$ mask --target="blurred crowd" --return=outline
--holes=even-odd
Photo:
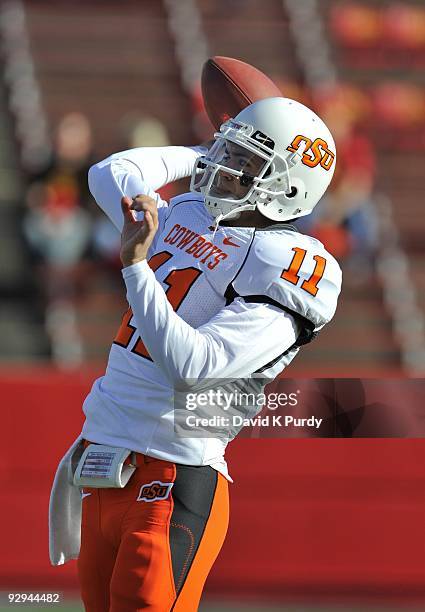
[[[80,363],[83,357],[83,347],[78,331],[75,308],[77,302],[89,289],[93,274],[100,269],[107,274],[113,273],[120,268],[119,256],[120,238],[119,232],[95,204],[88,189],[87,176],[89,167],[96,162],[91,126],[86,116],[79,112],[67,113],[59,122],[54,133],[52,153],[45,166],[29,176],[26,192],[26,210],[23,221],[23,232],[40,289],[45,315],[45,327],[51,343],[52,357],[59,364],[71,365]],[[123,149],[141,146],[164,146],[169,144],[166,128],[153,117],[128,117],[122,120]],[[161,192],[164,198],[173,197],[172,187],[167,187]]]
[[[330,128],[335,140],[337,152],[337,162],[333,180],[320,205],[314,209],[313,213],[298,222],[301,231],[314,236],[324,243],[330,252],[349,269],[349,276],[351,284],[362,284],[368,281],[373,271],[374,258],[379,239],[374,190],[376,175],[376,157],[373,143],[365,130],[361,126],[361,114],[353,103],[352,91],[344,85],[340,85],[321,93],[313,103],[318,113]]]

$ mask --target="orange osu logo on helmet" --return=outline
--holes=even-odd
[[[152,481],[152,482],[141,486],[138,497],[137,496],[137,501],[143,501],[150,502],[154,501],[167,499],[174,483],[166,483],[159,481]]]
[[[320,138],[317,138],[313,141],[308,137],[301,135],[297,135],[292,142],[287,148],[288,151],[295,153],[303,142],[305,143],[305,149],[302,158],[302,163],[307,166],[313,168],[319,165],[327,171],[329,171],[333,164],[335,159],[335,154],[330,150],[326,141]]]

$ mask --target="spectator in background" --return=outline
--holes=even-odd
[[[121,121],[121,132],[124,136],[123,149],[134,149],[140,147],[159,147],[170,146],[169,137],[165,125],[155,117],[130,114],[123,117]],[[120,234],[110,220],[100,210],[96,208],[93,232],[93,244],[95,253],[105,262],[115,268],[121,269],[121,262],[119,256],[121,240]],[[158,190],[162,199],[169,200],[178,193],[172,183]]]
[[[165,147],[171,145],[169,135],[166,126],[158,119],[152,116],[142,115],[128,114],[121,119],[122,132],[125,138],[124,149],[132,149],[140,147]],[[179,193],[179,190],[172,184],[165,186],[158,191],[163,199],[170,199]]]
[[[52,188],[59,198],[67,197],[68,187],[72,185],[74,192],[78,192],[77,198],[70,193],[72,199],[78,200],[78,206],[86,208],[91,198],[87,184],[87,170],[94,161],[92,150],[93,143],[91,127],[89,121],[86,116],[78,112],[71,112],[62,117],[55,130],[52,154],[45,167],[36,174],[31,176],[29,190],[34,185],[45,184]]]
[[[89,198],[87,183],[87,172],[91,161],[91,152],[92,142],[90,125],[86,117],[79,113],[69,113],[59,123],[55,134],[53,155],[47,167],[37,175],[33,176],[27,191],[26,198],[28,208],[23,227],[25,237],[33,255],[39,265],[46,302],[46,328],[51,341],[53,358],[59,364],[78,363],[82,357],[82,351],[75,323],[75,315],[73,305],[76,287],[79,280],[80,264],[88,250],[91,238],[91,219],[87,209]]]
[[[373,191],[376,169],[375,153],[371,141],[357,129],[354,120],[343,106],[337,106],[328,111],[321,109],[322,115],[334,134],[338,153],[338,163],[332,184],[319,209],[307,218],[300,220],[297,224],[303,231],[307,231],[326,244],[335,257],[345,261],[346,265],[355,267],[357,272],[351,276],[358,282],[367,281],[372,270],[372,265],[378,238],[377,218],[373,201]]]

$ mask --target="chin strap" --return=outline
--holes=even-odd
[[[239,213],[250,210],[255,210],[256,206],[257,205],[253,204],[247,203],[229,211],[229,212],[225,214],[221,213],[215,218],[214,230],[212,240],[213,244],[215,237],[220,222],[225,219],[236,213]]]

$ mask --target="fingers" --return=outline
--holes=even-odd
[[[141,226],[145,225],[145,235],[152,233],[154,234],[158,228],[158,221],[157,202],[152,198],[145,195],[139,195],[132,199],[133,198],[126,196],[121,199],[121,205],[124,218],[124,226],[139,223]],[[136,212],[144,212],[144,221],[140,223],[137,219]]]
[[[121,200],[121,206],[124,218],[124,223],[134,223],[135,221],[135,215],[132,209],[131,210],[132,202],[133,202],[131,198],[126,196],[124,196]]]
[[[120,255],[124,268],[128,266],[146,259],[150,247],[153,241],[159,225],[158,219],[157,202],[152,198],[145,195],[138,195],[134,198],[126,197],[121,198],[121,205],[124,218],[124,223],[121,235],[121,248]],[[143,221],[138,220],[138,212],[144,212]]]
[[[152,198],[146,195],[137,195],[132,201],[131,209],[138,212],[144,212],[144,220],[147,221],[148,214],[149,212],[153,225],[153,229],[157,230],[158,224],[158,219],[157,202]]]
[[[150,211],[146,211],[145,214],[144,220],[146,225],[148,234],[152,232],[156,232],[157,226],[157,222],[156,224],[155,220]]]
[[[150,212],[155,225],[157,222],[157,204],[154,199],[146,195],[137,195],[136,197],[132,198],[125,196],[120,200],[125,222],[136,222],[137,218],[134,212]]]
[[[132,200],[131,209],[140,212],[144,212],[148,210],[153,213],[157,211],[157,205],[156,201],[152,198],[146,195],[136,195]]]

